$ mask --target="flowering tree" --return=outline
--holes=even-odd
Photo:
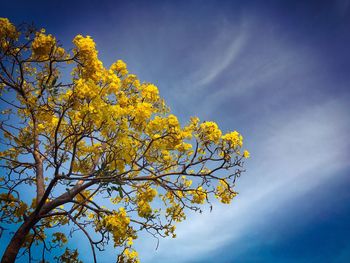
[[[233,188],[242,171],[243,159],[249,157],[249,153],[242,149],[243,137],[236,131],[223,135],[215,122],[200,122],[198,118],[191,118],[187,125],[181,126],[176,116],[170,114],[155,85],[139,81],[135,75],[129,74],[125,63],[119,60],[106,69],[99,59],[95,44],[91,37],[78,35],[73,39],[74,48],[66,51],[53,36],[28,25],[14,26],[7,18],[0,18],[0,81],[2,108],[0,127],[2,133],[0,159],[2,170],[0,177],[1,230],[16,228],[2,258],[2,262],[13,262],[19,256],[26,255],[30,261],[36,259],[31,250],[33,246],[43,246],[40,260],[45,261],[45,253],[56,247],[64,247],[69,236],[76,231],[81,231],[90,245],[96,263],[96,249],[102,250],[110,240],[119,250],[118,262],[139,262],[137,253],[133,248],[133,242],[137,237],[137,233],[144,230],[157,237],[175,236],[175,224],[185,219],[185,210],[200,211],[200,206],[216,197],[223,203],[229,203],[236,194]],[[60,262],[79,262],[78,251],[66,248],[63,254],[55,259]]]

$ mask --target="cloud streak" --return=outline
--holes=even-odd
[[[194,87],[198,87],[205,86],[212,83],[215,79],[231,65],[238,57],[246,41],[246,37],[244,32],[239,32],[231,41],[228,46],[225,50],[219,50],[219,54],[215,54],[215,58],[210,59],[207,64],[209,65],[208,69],[202,70],[199,74],[198,80],[193,84]],[[214,59],[214,64],[213,62]]]
[[[346,130],[350,127],[350,120],[346,116],[344,110],[345,101],[330,101],[322,105],[309,107],[304,113],[288,116],[275,116],[270,120],[271,130],[260,126],[262,133],[253,138],[253,158],[249,164],[249,173],[242,178],[240,184],[241,196],[229,207],[216,204],[213,212],[202,215],[191,215],[187,221],[179,226],[177,239],[161,241],[159,250],[154,253],[147,253],[154,249],[154,245],[144,241],[139,249],[142,257],[147,262],[189,262],[209,254],[229,242],[237,241],[241,239],[254,229],[258,229],[261,221],[273,223],[270,212],[276,209],[282,209],[285,202],[312,190],[331,176],[336,176],[336,172],[347,166],[346,153],[350,145],[346,142],[347,134]],[[261,126],[266,124],[260,123]]]

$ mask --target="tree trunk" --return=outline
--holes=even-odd
[[[28,234],[31,228],[37,224],[40,219],[40,215],[47,215],[51,211],[58,206],[66,203],[73,199],[76,195],[85,189],[92,185],[97,183],[93,180],[83,185],[83,181],[79,181],[75,187],[70,191],[63,194],[52,201],[45,204],[37,211],[31,214],[23,224],[19,228],[14,235],[6,249],[4,254],[1,260],[1,263],[10,263],[15,262],[17,256],[25,240],[26,235]]]
[[[38,220],[28,218],[28,220],[23,223],[16,232],[12,238],[10,242],[5,251],[1,260],[1,263],[10,263],[15,262],[17,256],[25,240],[26,235],[27,235],[32,227],[36,224]]]

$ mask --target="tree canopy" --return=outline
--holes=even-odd
[[[66,247],[68,239],[76,231],[80,231],[85,235],[95,262],[97,249],[102,250],[111,241],[118,250],[117,262],[139,262],[138,256],[132,245],[139,231],[146,231],[155,237],[175,236],[175,225],[186,218],[186,210],[200,211],[201,207],[216,198],[227,205],[236,195],[235,184],[243,169],[244,160],[249,157],[249,152],[243,149],[243,137],[236,131],[223,134],[216,123],[209,121],[202,122],[196,117],[191,118],[186,125],[181,125],[177,117],[170,112],[155,85],[140,81],[136,75],[129,73],[127,65],[120,59],[107,68],[99,59],[95,43],[90,36],[76,35],[71,49],[65,49],[54,36],[27,24],[15,26],[6,18],[0,18],[0,72],[1,110],[0,129],[2,133],[0,158],[1,172],[0,178],[1,230],[15,229],[1,262],[13,262],[17,256],[26,256],[30,260],[44,260],[50,249],[61,248],[63,254],[55,259],[60,262],[79,262],[78,251]],[[33,246],[42,247],[40,258],[32,253]]]

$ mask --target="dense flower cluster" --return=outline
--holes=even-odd
[[[19,34],[17,31],[15,26],[6,18],[0,18],[0,48],[5,50],[6,49],[9,47],[9,41],[14,40],[18,38]]]
[[[15,26],[6,18],[0,18],[0,39],[10,38],[14,39],[14,38],[18,37],[18,33]]]
[[[91,79],[97,82],[101,77],[102,72],[101,72],[103,68],[102,63],[98,58],[98,54],[95,43],[90,36],[83,37],[82,35],[78,35],[72,40],[76,47],[74,51],[80,61],[84,65],[77,68],[80,76],[84,79]]]
[[[216,123],[207,121],[201,124],[200,125],[200,135],[201,139],[205,142],[212,142],[217,143],[221,137],[222,133],[217,124]]]
[[[234,148],[238,147],[242,147],[243,145],[243,136],[238,133],[237,131],[233,131],[233,132],[225,134],[222,138],[224,141],[228,143],[229,147]]]
[[[155,85],[151,84],[146,84],[141,86],[142,94],[142,95],[145,99],[150,101],[153,102],[158,100],[159,98],[159,93],[158,89]]]
[[[138,253],[134,250],[129,248],[126,248],[123,252],[123,254],[119,256],[118,261],[118,263],[139,263],[140,261],[138,257]]]
[[[129,225],[130,223],[130,219],[127,214],[127,213],[123,207],[119,207],[119,211],[115,211],[110,215],[106,215],[103,219],[102,223],[102,227],[104,228],[112,234],[115,246],[119,246],[123,244],[129,237],[133,237],[136,238],[134,231]]]
[[[117,74],[121,76],[124,76],[129,73],[128,72],[127,67],[125,62],[121,60],[117,60],[116,62],[111,65],[110,69],[117,72]]]
[[[46,35],[44,30],[41,30],[43,31],[37,33],[35,38],[32,43],[32,47],[33,57],[35,58],[44,60],[49,58],[50,52],[51,54],[54,50],[55,44],[56,44],[56,40],[51,34],[47,35]]]
[[[147,185],[144,187],[142,187],[138,188],[137,195],[136,194],[137,202],[137,207],[138,215],[141,217],[147,218],[151,216],[152,212],[152,209],[150,205],[150,202],[152,202],[154,198],[157,194],[157,192],[156,190],[151,188]]]

